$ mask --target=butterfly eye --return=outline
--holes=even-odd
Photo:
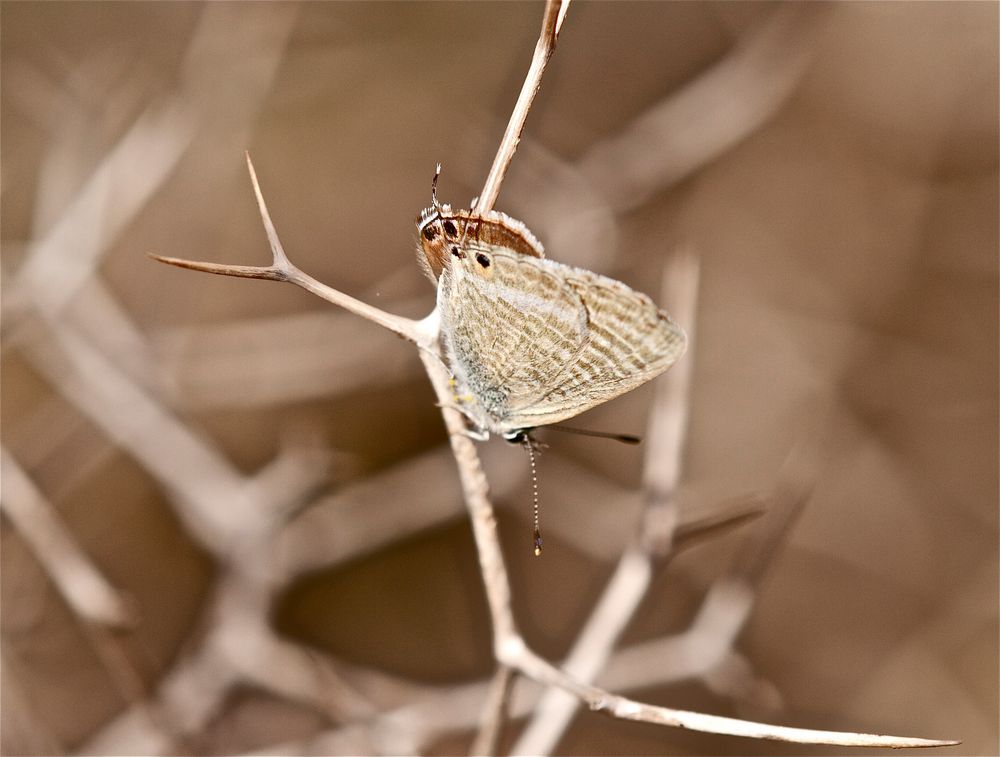
[[[424,228],[422,233],[424,238],[429,242],[434,240],[437,236],[437,229],[433,226],[429,225]]]
[[[476,260],[483,269],[490,267],[491,262],[488,256],[482,253],[478,253],[476,256]]]
[[[457,227],[454,222],[450,220],[446,220],[443,224],[444,230],[446,234],[450,237],[457,237]]]

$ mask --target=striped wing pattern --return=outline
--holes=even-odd
[[[439,297],[449,358],[457,379],[479,404],[464,408],[476,424],[498,434],[562,421],[624,393],[663,372],[682,355],[687,345],[684,331],[646,297],[615,280],[556,262],[517,254],[503,248],[474,242],[467,246],[465,259],[454,259],[440,280]],[[478,249],[489,254],[490,265],[484,268],[474,263]]]
[[[525,428],[558,422],[634,389],[663,372],[682,356],[686,348],[686,335],[670,316],[656,307],[649,298],[612,279],[588,271],[562,266],[567,269],[565,281],[581,297],[588,316],[586,345],[556,383],[547,387],[532,401],[511,408],[505,422],[512,428]]]
[[[506,421],[513,408],[526,405],[546,387],[554,386],[585,347],[587,340],[587,314],[580,295],[562,280],[548,261],[507,252],[502,249],[471,244],[466,248],[471,259],[480,248],[489,251],[491,262],[487,275],[462,261],[446,270],[441,279],[439,293],[450,362],[458,380],[479,403],[481,412],[477,418],[476,408],[467,408],[479,426],[498,433],[513,429]]]

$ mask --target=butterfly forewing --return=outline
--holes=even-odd
[[[544,251],[542,245],[526,227],[523,223],[498,211],[491,211],[482,218],[465,213],[458,217],[467,231],[467,240],[478,242],[492,249],[509,251],[535,258],[544,258]]]
[[[425,208],[417,220],[418,237],[420,246],[419,263],[431,280],[436,283],[456,244],[461,246],[472,243],[537,258],[544,258],[543,247],[523,223],[498,211],[490,211],[484,215],[476,215],[467,210],[453,211],[449,205]]]
[[[441,278],[439,297],[453,370],[480,404],[486,417],[474,419],[488,429],[499,432],[513,429],[506,421],[512,408],[528,406],[544,387],[551,387],[562,381],[562,375],[587,346],[587,312],[578,293],[550,269],[551,262],[508,252],[496,247],[470,243],[464,248],[466,256]],[[489,254],[489,265],[485,268],[474,261],[477,253]]]

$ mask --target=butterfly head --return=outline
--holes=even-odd
[[[420,247],[418,260],[431,281],[436,284],[444,268],[463,269],[469,274],[489,278],[492,274],[492,256],[494,252],[504,252],[538,258],[544,257],[543,247],[523,223],[497,211],[491,211],[481,214],[468,210],[453,210],[450,205],[440,203],[437,197],[437,182],[442,167],[438,163],[432,184],[432,205],[422,211],[416,222]]]
[[[467,218],[453,212],[450,206],[436,204],[430,208],[423,210],[417,224],[420,248],[418,258],[427,275],[436,283],[443,269],[451,264],[451,258],[462,259],[465,255],[465,237]]]

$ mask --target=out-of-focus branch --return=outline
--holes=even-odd
[[[111,586],[80,548],[51,505],[8,451],[2,448],[0,455],[3,483],[2,510],[13,522],[70,607],[74,610],[84,635],[107,670],[113,685],[127,702],[140,708],[144,687],[136,668],[111,630],[134,625],[134,612],[124,597]]]
[[[530,152],[530,159],[511,177],[512,203],[529,202],[535,232],[545,240],[547,250],[564,261],[588,268],[599,262],[606,267],[617,246],[617,216],[639,208],[658,192],[663,192],[694,173],[754,133],[780,110],[797,88],[813,57],[829,10],[815,3],[783,4],[739,38],[727,55],[680,89],[665,96],[613,136],[594,144],[574,163],[530,139],[520,146]],[[477,140],[484,128],[468,128],[469,140]]]
[[[697,256],[691,249],[682,248],[669,260],[663,274],[661,289],[661,300],[687,332],[689,347],[685,357],[664,376],[658,387],[652,411],[644,464],[643,487],[646,503],[638,536],[643,549],[650,557],[664,557],[672,551],[674,535],[680,521],[679,509],[676,497],[681,481],[682,462],[691,402],[690,394],[697,343],[697,307],[701,265]]]
[[[128,625],[132,620],[127,601],[106,580],[80,548],[48,502],[9,452],[1,449],[3,489],[0,505],[5,515],[10,518],[69,605],[82,617],[92,622],[114,627]]]
[[[676,183],[745,138],[766,122],[791,95],[811,60],[826,8],[809,4],[781,4],[759,27],[738,42],[732,53],[685,87],[639,117],[615,137],[591,147],[577,166],[593,187],[598,187],[617,213],[640,207],[652,194]]]
[[[187,54],[179,93],[168,100],[156,100],[146,108],[85,181],[50,228],[35,230],[39,241],[32,243],[27,261],[17,273],[17,287],[30,289],[34,305],[52,314],[61,311],[85,282],[91,280],[107,248],[161,187],[198,134],[217,125],[213,135],[230,145],[236,130],[244,130],[251,121],[275,75],[295,17],[294,8],[273,10],[263,13],[231,10],[224,5],[208,6],[202,12]],[[56,182],[49,181],[40,186],[40,208],[64,203],[64,199],[48,196]],[[220,96],[233,90],[235,76],[241,84],[230,108],[218,108]],[[61,129],[66,120],[59,111],[49,114],[52,129]],[[219,124],[199,123],[197,113],[218,113]],[[217,65],[219,60],[247,60],[245,66]],[[51,177],[59,168],[48,162],[43,172]],[[252,48],[256,55],[249,61],[242,52]],[[65,157],[57,149],[49,160]],[[244,23],[233,24],[235,12]],[[211,101],[213,108],[199,107]]]
[[[43,164],[37,208],[61,210],[57,221],[38,229],[15,283],[23,323],[32,325],[19,347],[44,377],[102,431],[141,462],[173,497],[173,505],[192,533],[219,558],[224,568],[244,541],[272,528],[286,508],[315,486],[326,464],[310,451],[289,450],[252,479],[238,474],[215,448],[168,410],[151,377],[157,376],[144,339],[98,275],[102,257],[120,233],[163,184],[197,132],[204,148],[212,139],[239,140],[263,100],[279,64],[296,15],[294,8],[241,12],[241,24],[232,26],[232,10],[218,5],[203,11],[187,54],[180,92],[168,100],[155,99],[82,183],[65,173],[78,167],[66,157],[93,119],[88,111],[74,119],[52,119],[51,127],[60,139]],[[217,675],[221,662],[210,653],[195,686],[181,691],[179,699],[195,710],[160,708],[145,699],[145,685],[121,642],[99,625],[102,618],[70,597],[70,602],[81,617],[83,631],[119,693],[130,706],[125,730],[98,752],[171,753],[181,749],[176,722],[204,724],[224,698],[234,676]],[[43,558],[66,558],[67,551],[49,522]],[[292,666],[285,666],[280,673],[264,669],[259,676],[286,690]],[[71,581],[87,584],[88,571],[69,563]],[[8,479],[16,477],[5,464],[4,505],[11,503]],[[213,103],[208,123],[196,122],[205,102]],[[234,92],[230,108],[219,102],[222,90]],[[53,213],[39,212],[38,227]],[[25,316],[40,315],[41,329]],[[51,570],[61,590],[67,581]],[[267,616],[267,606],[256,612],[262,623]],[[216,66],[220,59],[237,64]],[[323,693],[322,702],[337,701]]]
[[[483,755],[491,755],[496,753],[509,702],[514,678],[511,669],[504,665],[500,665],[495,672],[488,691],[483,707],[483,713],[479,726],[479,731],[469,751],[470,755],[476,756]]]
[[[14,754],[68,754],[67,748],[49,726],[33,702],[24,683],[24,674],[15,655],[9,651],[5,642],[0,642],[0,663],[4,676],[4,694],[3,698],[4,718],[4,747],[6,752]]]
[[[772,503],[761,523],[755,538],[741,551],[728,573],[729,577],[752,586],[759,583],[764,573],[774,560],[788,533],[800,516],[817,480],[821,456],[824,449],[825,429],[821,424],[830,422],[830,415],[817,410],[816,417],[824,419],[805,432],[804,437],[791,451],[778,473],[776,487],[771,499]]]
[[[151,351],[160,370],[168,376],[177,406],[187,410],[261,407],[324,397],[333,397],[381,386],[396,386],[422,378],[421,365],[408,350],[396,350],[398,340],[393,334],[376,328],[360,328],[351,313],[323,310],[269,317],[258,317],[224,323],[169,328],[151,336]]]
[[[442,447],[355,482],[351,482],[296,512],[278,533],[278,574],[288,580],[307,572],[339,565],[463,515],[461,487],[454,478],[454,459],[449,449]],[[674,539],[675,552],[759,517],[764,505],[762,497],[749,495],[730,499],[703,510],[685,510],[680,517]],[[639,493],[611,482],[601,489],[587,474],[589,470],[553,450],[549,452],[548,467],[558,466],[557,477],[564,482],[563,498],[570,503],[599,498],[624,521],[638,516]],[[584,539],[580,534],[610,532],[601,512],[594,508],[577,511],[575,519],[552,518],[548,529],[583,552],[603,561],[620,550],[618,538]],[[505,446],[482,446],[478,451],[493,482],[493,500],[505,501],[524,479],[525,471],[522,458],[510,455]]]

